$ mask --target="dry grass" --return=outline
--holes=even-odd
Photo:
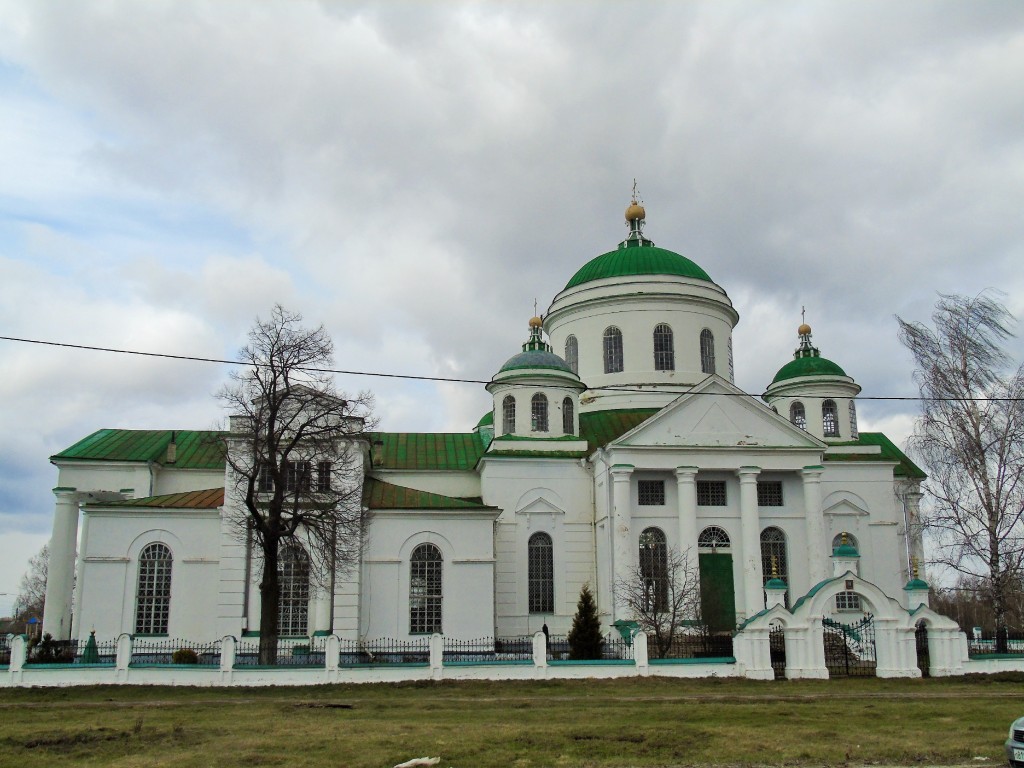
[[[62,690],[0,690],[0,765],[50,764],[90,766],[335,766],[377,768],[422,755],[441,755],[443,767],[510,766],[872,765],[1003,765],[1002,745],[1009,722],[1024,712],[1021,676],[998,679],[963,680],[784,682],[646,680],[345,686],[292,689],[97,688]]]

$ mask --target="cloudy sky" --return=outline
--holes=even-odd
[[[0,3],[0,335],[216,358],[233,357],[254,319],[278,301],[333,334],[339,368],[486,380],[523,342],[535,299],[542,311],[577,268],[624,237],[623,213],[635,177],[648,210],[648,236],[694,260],[728,291],[742,317],[734,338],[738,385],[759,394],[791,355],[803,305],[820,348],[874,396],[914,395],[910,358],[897,342],[894,315],[926,320],[937,293],[1001,288],[1018,317],[1024,310],[1024,3],[1002,2],[471,3],[131,2],[51,3]],[[27,560],[49,537],[56,473],[47,458],[98,428],[210,428],[223,416],[213,394],[226,379],[225,367],[0,342],[0,592],[14,592]],[[482,387],[343,376],[342,390],[374,389],[385,429],[439,431],[469,429],[490,404]],[[863,402],[861,428],[882,430],[901,443],[911,429],[913,402]]]

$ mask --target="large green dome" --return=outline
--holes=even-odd
[[[710,276],[699,266],[682,255],[653,245],[647,240],[626,240],[615,250],[601,255],[593,259],[581,268],[566,285],[566,289],[588,282],[608,278],[639,275],[671,275],[712,282]]]
[[[501,368],[499,373],[512,370],[527,369],[553,369],[573,374],[572,369],[566,361],[552,352],[544,350],[528,350],[511,357]]]
[[[797,358],[784,365],[775,376],[772,382],[773,384],[781,381],[800,377],[813,376],[847,376],[844,370],[837,364],[825,358],[818,356]]]

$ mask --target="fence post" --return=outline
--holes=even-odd
[[[542,632],[536,632],[533,637],[533,662],[536,667],[548,667],[547,654],[547,636]]]
[[[116,651],[115,664],[117,672],[127,671],[130,664],[133,648],[133,639],[130,633],[123,633],[118,636],[116,643]]]
[[[443,662],[444,640],[441,634],[436,633],[430,636],[429,645],[429,656],[432,678],[439,681],[443,676]]]
[[[27,653],[27,640],[25,635],[20,634],[13,637],[11,644],[11,654],[9,664],[9,673],[20,673],[22,670],[26,661]]]
[[[222,638],[220,650],[220,670],[223,672],[230,672],[233,670],[236,656],[236,640],[234,636],[229,635]]]
[[[647,636],[645,632],[640,629],[632,638],[634,661],[638,674],[645,677],[649,675],[649,658]]]
[[[331,634],[326,638],[325,647],[325,662],[326,670],[330,672],[339,670],[340,640],[337,635]]]

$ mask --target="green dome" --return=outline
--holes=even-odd
[[[907,591],[924,591],[929,590],[929,585],[924,581],[918,578],[914,578],[908,582],[903,589]]]
[[[859,554],[856,548],[851,544],[847,542],[833,548],[833,556],[837,557],[848,558],[859,557]]]
[[[673,275],[711,282],[710,276],[697,264],[677,253],[652,245],[647,241],[640,242],[628,240],[620,244],[616,250],[598,256],[582,267],[567,283],[566,289],[588,282],[608,278],[639,275]]]
[[[848,376],[841,367],[829,360],[821,357],[801,357],[793,360],[782,367],[775,376],[772,382],[773,384],[784,380],[809,376]]]
[[[574,375],[572,369],[566,361],[553,352],[540,350],[529,350],[518,354],[509,359],[500,369],[499,373],[513,370],[526,369],[552,369],[566,372]]]
[[[493,411],[487,411],[481,418],[476,425],[476,428],[484,427],[493,425]]]

